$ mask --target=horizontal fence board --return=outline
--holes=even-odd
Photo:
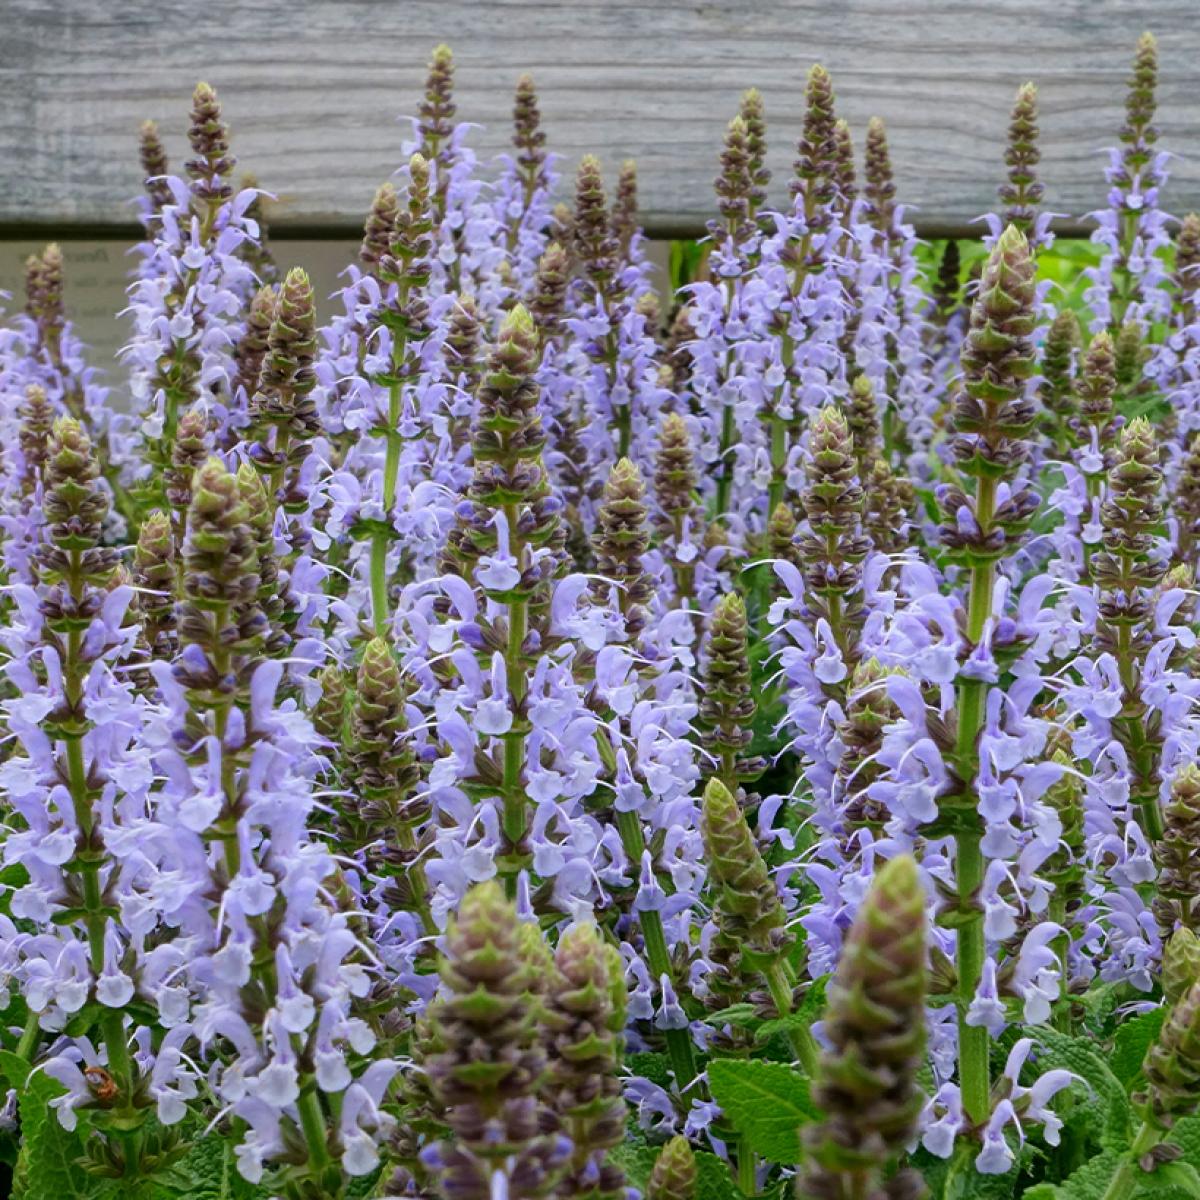
[[[1177,213],[1200,205],[1200,21],[1193,0],[1063,0],[1051,6],[1043,0],[870,0],[679,3],[674,0],[326,0],[125,0],[2,0],[5,33],[0,45],[0,226],[100,228],[129,222],[137,188],[136,131],[146,116],[160,121],[174,164],[182,163],[189,93],[198,78],[209,80],[222,97],[240,164],[279,196],[274,223],[317,233],[343,233],[358,225],[375,186],[395,168],[406,129],[396,114],[415,111],[430,48],[445,40],[456,52],[458,118],[480,124],[472,143],[485,160],[507,147],[513,81],[525,69],[536,77],[549,144],[569,172],[584,152],[598,153],[612,178],[620,159],[638,159],[643,222],[657,234],[695,233],[713,212],[712,185],[722,133],[744,87],[759,86],[767,102],[773,199],[781,203],[800,125],[806,67],[819,59],[833,72],[839,112],[851,122],[859,147],[868,116],[887,120],[901,197],[926,232],[959,231],[994,203],[1012,94],[1026,78],[1039,83],[1046,207],[1076,217],[1104,203],[1102,148],[1115,141],[1134,42],[1144,27],[1160,38],[1160,144],[1177,153],[1165,207]]]

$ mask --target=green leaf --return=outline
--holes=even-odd
[[[1200,1117],[1191,1116],[1179,1119],[1163,1140],[1179,1147],[1183,1152],[1182,1161],[1200,1169]]]
[[[1121,1162],[1122,1155],[1113,1151],[1106,1151],[1090,1160],[1078,1169],[1062,1183],[1057,1185],[1042,1183],[1035,1186],[1024,1193],[1022,1200],[1102,1200],[1111,1179]]]
[[[643,1077],[663,1088],[669,1090],[672,1084],[672,1072],[669,1057],[660,1053],[640,1052],[626,1055],[625,1063],[632,1074]]]
[[[1040,1028],[1035,1036],[1043,1048],[1037,1059],[1039,1074],[1054,1068],[1065,1068],[1081,1078],[1093,1094],[1087,1101],[1098,1120],[1098,1137],[1104,1149],[1120,1152],[1130,1144],[1133,1132],[1132,1109],[1124,1086],[1114,1073],[1103,1055],[1089,1039],[1069,1037],[1049,1028]],[[1077,1082],[1071,1088],[1077,1097],[1083,1089]]]
[[[715,1027],[719,1027],[726,1024],[741,1028],[755,1028],[763,1024],[763,1019],[759,1014],[757,1007],[750,1003],[746,1002],[732,1005],[704,1017],[705,1023]]]
[[[644,1194],[646,1184],[660,1148],[649,1144],[645,1141],[640,1129],[633,1127],[627,1129],[627,1134],[621,1143],[608,1152],[608,1159],[623,1171],[629,1184]]]
[[[1153,1173],[1140,1175],[1134,1197],[1144,1197],[1148,1200],[1175,1200],[1176,1195],[1182,1200],[1196,1200],[1200,1195],[1200,1174],[1195,1167],[1185,1161],[1177,1161],[1158,1166]]]
[[[708,1066],[708,1079],[713,1098],[722,1109],[726,1118],[745,1139],[754,1151],[770,1161],[782,1164],[794,1164],[800,1160],[799,1129],[814,1120],[817,1113],[810,1096],[807,1078],[783,1064],[756,1060],[722,1060],[711,1061]]]
[[[1166,1007],[1160,1007],[1135,1017],[1119,1026],[1114,1037],[1113,1051],[1108,1060],[1114,1073],[1128,1089],[1141,1074],[1142,1066],[1147,1050],[1157,1039],[1166,1014]]]
[[[153,1200],[228,1200],[265,1200],[272,1193],[267,1188],[253,1185],[244,1180],[237,1171],[233,1138],[215,1134],[196,1141],[184,1156],[156,1183],[152,1194]]]
[[[79,1163],[84,1151],[83,1139],[87,1132],[86,1118],[81,1117],[79,1127],[74,1131],[64,1130],[49,1103],[65,1093],[61,1085],[44,1073],[39,1072],[30,1076],[18,1102],[23,1140],[12,1192],[13,1200],[107,1200],[115,1194],[114,1184],[88,1173]]]
[[[705,1151],[696,1151],[695,1158],[697,1171],[696,1200],[740,1200],[741,1195],[730,1172],[728,1164],[716,1155]]]
[[[0,1073],[10,1086],[19,1090],[23,1088],[31,1071],[30,1063],[23,1057],[11,1051],[0,1049]]]
[[[815,980],[806,993],[799,1007],[793,1012],[785,1016],[772,1019],[761,1023],[756,1034],[756,1040],[763,1043],[776,1033],[786,1035],[794,1028],[811,1026],[819,1017],[825,1006],[825,992],[828,975]]]
[[[622,1169],[628,1183],[644,1194],[646,1184],[662,1146],[647,1142],[643,1131],[631,1121],[627,1128],[625,1140],[608,1152],[608,1159]],[[696,1200],[742,1200],[740,1195],[726,1162],[710,1152],[695,1151],[697,1173]]]

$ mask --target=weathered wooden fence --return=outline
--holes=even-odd
[[[138,188],[134,137],[141,119],[155,117],[179,158],[191,84],[206,77],[222,95],[241,163],[281,197],[275,225],[327,236],[349,231],[359,221],[375,185],[395,167],[403,131],[396,114],[414,111],[430,47],[444,40],[456,51],[459,117],[483,125],[474,142],[484,156],[506,145],[513,80],[524,69],[535,75],[550,143],[569,166],[588,150],[612,164],[628,156],[639,160],[644,221],[654,234],[696,233],[712,210],[711,185],[722,131],[744,87],[759,86],[766,98],[777,191],[780,197],[800,122],[806,67],[819,58],[833,73],[840,109],[859,135],[873,113],[888,121],[902,196],[926,232],[960,229],[993,204],[1011,93],[1027,78],[1040,84],[1047,205],[1076,216],[1103,203],[1101,147],[1112,143],[1121,121],[1123,87],[1136,37],[1146,27],[1158,34],[1161,55],[1160,126],[1163,144],[1179,154],[1166,204],[1176,212],[1200,204],[1200,12],[1193,0],[819,0],[286,0],[0,0],[0,231],[32,226],[100,231],[131,223],[128,199]]]

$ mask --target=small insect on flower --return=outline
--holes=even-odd
[[[92,1065],[85,1068],[84,1077],[95,1098],[103,1105],[108,1106],[115,1102],[120,1093],[119,1085],[106,1068],[99,1065]]]

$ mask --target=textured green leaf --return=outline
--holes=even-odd
[[[31,1069],[29,1062],[21,1056],[11,1051],[5,1050],[0,1050],[0,1073],[9,1086],[19,1090],[24,1088]]]
[[[1086,1038],[1072,1038],[1047,1028],[1037,1030],[1037,1039],[1042,1048],[1037,1060],[1039,1073],[1054,1068],[1065,1068],[1078,1076],[1093,1094],[1086,1101],[1099,1116],[1098,1136],[1104,1149],[1120,1152],[1129,1145],[1133,1135],[1132,1109],[1124,1086],[1094,1043]],[[1077,1098],[1084,1089],[1076,1082],[1072,1089]]]
[[[1022,1200],[1102,1200],[1108,1184],[1121,1161],[1121,1154],[1111,1151],[1106,1151],[1087,1162],[1062,1183],[1057,1185],[1041,1183],[1025,1192]]]
[[[696,1151],[695,1156],[697,1171],[696,1200],[737,1200],[742,1195],[738,1190],[727,1163],[716,1155],[705,1151]]]
[[[623,1170],[629,1184],[644,1193],[646,1184],[660,1148],[646,1143],[639,1129],[630,1128],[623,1142],[609,1151],[609,1159]]]
[[[669,1058],[665,1054],[646,1052],[627,1054],[625,1061],[631,1074],[643,1077],[664,1088],[669,1089],[672,1082],[672,1071]]]
[[[705,1023],[718,1028],[726,1024],[741,1028],[755,1028],[763,1024],[763,1019],[755,1005],[746,1002],[732,1005],[708,1015],[704,1019]]]
[[[1142,1063],[1149,1047],[1157,1038],[1162,1026],[1166,1010],[1161,1007],[1140,1015],[1122,1024],[1115,1032],[1113,1050],[1108,1060],[1114,1073],[1128,1089],[1141,1074]]]
[[[1185,1161],[1177,1161],[1159,1166],[1151,1175],[1141,1175],[1134,1197],[1149,1200],[1175,1200],[1176,1195],[1182,1200],[1197,1200],[1200,1196],[1200,1176],[1195,1167]]]
[[[30,1076],[19,1100],[22,1135],[22,1146],[14,1181],[13,1200],[107,1200],[115,1195],[113,1185],[86,1172],[79,1162],[83,1152],[83,1137],[86,1132],[86,1122],[82,1118],[78,1130],[66,1131],[49,1103],[64,1093],[64,1089],[53,1079],[41,1072]]]
[[[268,1189],[249,1184],[237,1173],[233,1139],[225,1136],[211,1135],[194,1143],[188,1151],[154,1187],[152,1194],[153,1200],[236,1200],[264,1200],[271,1194]]]
[[[800,1158],[799,1129],[816,1118],[816,1110],[811,1099],[807,1078],[783,1064],[756,1060],[715,1060],[708,1065],[708,1079],[713,1098],[722,1109],[726,1118],[760,1156],[777,1163],[794,1165]]]
[[[1181,1161],[1188,1163],[1200,1170],[1200,1117],[1181,1117],[1163,1139],[1179,1147],[1183,1152]]]
[[[756,1036],[757,1040],[761,1042],[776,1034],[786,1035],[794,1028],[802,1026],[807,1027],[817,1020],[825,1007],[825,991],[828,976],[824,976],[814,982],[805,994],[801,1003],[795,1011],[783,1017],[775,1018],[761,1023]]]

